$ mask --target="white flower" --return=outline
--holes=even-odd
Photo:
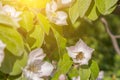
[[[58,7],[55,1],[53,0],[51,1],[53,2],[47,3],[46,8],[46,13],[48,14],[50,12],[55,12],[56,11]]]
[[[73,77],[72,80],[80,80],[80,76],[76,77]]]
[[[72,2],[72,0],[61,0],[62,4],[67,4]]]
[[[23,69],[23,73],[28,80],[44,80],[43,76],[44,77],[47,77],[51,75],[52,72],[54,67],[53,66],[53,65],[45,61],[44,63],[43,60],[45,56],[45,54],[44,54],[42,49],[40,48],[37,49],[33,50],[29,55],[27,66]]]
[[[42,62],[42,61],[46,55],[47,54],[44,54],[43,50],[41,48],[37,48],[39,49],[36,49],[30,52],[28,61],[28,65],[29,65],[35,62],[35,61],[39,61]]]
[[[87,65],[89,60],[91,59],[92,52],[95,50],[89,47],[80,39],[76,44],[75,46],[71,46],[66,48],[70,57],[73,59],[74,63],[79,63],[81,65]]]
[[[62,74],[59,76],[59,80],[66,80],[66,76],[63,74]]]
[[[104,75],[104,71],[100,71],[98,76],[96,80],[103,80]]]
[[[66,13],[62,11],[57,11],[58,7],[57,8],[57,3],[53,0],[52,1],[51,3],[47,3],[46,8],[46,14],[49,20],[53,23],[57,25],[67,25],[67,20],[66,22],[67,17],[67,13]]]
[[[3,8],[4,14],[9,16],[17,22],[21,20],[21,18],[19,18],[19,17],[22,12],[18,11],[15,10],[15,8],[9,5],[7,5],[3,6]]]
[[[4,44],[0,39],[0,67],[2,62],[3,62],[4,56],[4,50],[6,46],[6,44]]]
[[[0,14],[8,16],[14,20],[16,22],[20,21],[21,19],[19,16],[23,13],[19,11],[14,10],[16,9],[15,8],[9,5],[4,5],[3,7],[1,1],[0,4]]]
[[[59,9],[63,9],[71,6],[75,0],[57,0],[57,4]]]
[[[45,62],[41,65],[41,69],[40,72],[39,70],[40,74],[41,77],[46,76],[50,76],[52,72],[54,67],[53,66],[53,65],[47,62]]]

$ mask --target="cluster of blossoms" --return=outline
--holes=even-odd
[[[66,12],[62,11],[60,11],[58,10],[61,5],[65,5],[68,4],[68,5],[73,1],[71,0],[58,0],[57,2],[53,0],[49,3],[47,3],[46,8],[46,14],[49,20],[53,23],[57,25],[67,25],[67,17],[68,17]],[[61,4],[59,4],[60,1]]]
[[[48,76],[50,76],[54,68],[54,66],[50,63],[46,61],[43,61],[44,57],[46,56],[41,48],[37,48],[39,49],[36,49],[30,52],[28,60],[27,65],[23,70],[23,73],[28,80],[43,80],[48,78]]]
[[[52,75],[52,73],[54,69],[54,66],[50,63],[44,60],[44,59],[46,55],[41,48],[38,48],[34,50],[29,53],[27,65],[23,68],[22,67],[23,75],[29,80],[48,80],[50,75],[51,77]],[[67,17],[68,17],[66,12],[62,11],[59,11],[60,6],[62,5],[68,5],[72,3],[73,1],[74,0],[59,0],[55,1],[53,0],[49,3],[47,3],[46,8],[46,14],[48,18],[51,22],[56,24],[57,25],[67,25]],[[66,48],[68,52],[68,54],[72,59],[75,64],[82,65],[88,65],[88,63],[91,58],[92,54],[94,50],[95,49],[93,49],[89,47],[80,39],[76,44],[75,46],[66,47]],[[1,2],[0,5],[0,14],[5,15],[6,17],[6,15],[13,19],[13,20],[17,22],[21,19],[19,17],[21,13],[22,12],[17,12],[14,7],[8,6],[10,5],[5,5],[3,6]],[[1,40],[0,43],[0,67],[2,63],[4,58],[4,50],[6,46]],[[61,74],[59,78],[59,80],[66,80],[66,76]],[[72,80],[80,80],[80,76],[76,77],[73,77]],[[58,2],[60,1],[61,3],[61,5]]]
[[[43,59],[44,59],[46,55],[41,48],[37,48],[39,49],[36,49],[30,52],[29,55],[27,65],[22,69],[23,71],[24,76],[29,80],[41,80],[48,79],[49,76],[51,76],[54,68],[54,66],[50,63],[46,61],[43,61]],[[91,59],[92,52],[95,50],[89,47],[80,39],[76,44],[75,46],[71,46],[66,48],[70,57],[73,59],[73,62],[78,64],[79,65],[87,65],[89,60]],[[4,50],[6,46],[1,40],[0,43],[0,66],[4,58]],[[66,80],[65,75],[60,75],[59,80]],[[80,76],[76,77],[73,77],[72,80],[80,80]]]
[[[94,49],[91,48],[86,45],[88,44],[84,43],[81,39],[75,44],[75,46],[66,47],[67,51],[68,51],[68,55],[72,58],[73,62],[78,65],[88,65],[88,63],[91,58],[92,54],[94,50]],[[59,80],[66,80],[65,76],[66,78],[66,76],[62,74],[61,74],[59,78]],[[80,80],[80,76],[76,77],[73,77],[72,80]]]
[[[26,77],[28,80],[41,80],[48,79],[48,76],[51,76],[54,68],[54,66],[50,63],[46,61],[43,61],[44,57],[46,56],[41,48],[37,48],[39,49],[36,49],[30,52],[27,65],[24,69],[23,67],[23,73]],[[68,52],[68,54],[73,60],[73,62],[78,64],[79,65],[88,65],[88,63],[91,58],[92,52],[95,50],[89,47],[80,39],[76,44],[75,46],[71,46],[66,48]],[[66,76],[62,74],[61,74],[59,78],[59,80],[66,80]],[[72,80],[80,80],[80,76],[76,77],[73,77]]]
[[[3,7],[3,5],[0,1],[0,14],[10,17],[12,19],[16,22],[20,21],[21,19],[19,16],[23,13],[19,11],[15,11],[17,10],[13,7],[9,5],[4,5]]]

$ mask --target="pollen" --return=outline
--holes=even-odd
[[[57,17],[57,15],[54,11],[52,14],[53,17]]]
[[[76,57],[77,60],[82,60],[84,58],[84,54],[81,52],[80,51]]]
[[[38,71],[38,68],[34,65],[30,65],[28,68],[29,71],[36,72]]]

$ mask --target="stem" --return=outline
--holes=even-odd
[[[102,17],[101,20],[102,24],[103,23],[106,30],[112,41],[113,46],[116,52],[120,55],[120,50],[119,46],[117,42],[117,38],[120,38],[120,35],[113,35],[109,28],[109,27],[108,23],[106,19]]]

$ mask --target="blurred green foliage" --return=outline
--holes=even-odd
[[[65,47],[73,45],[81,38],[91,47],[95,49],[94,53],[92,58],[98,63],[100,70],[103,70],[105,73],[104,80],[115,80],[120,79],[120,55],[117,54],[112,44],[112,42],[104,27],[104,26],[100,20],[101,16],[105,17],[108,22],[110,29],[113,34],[118,35],[120,34],[120,28],[119,30],[120,24],[120,15],[118,15],[114,13],[110,14],[116,7],[117,0],[109,0],[114,2],[110,2],[106,0],[89,0],[89,2],[86,0],[77,0],[75,4],[68,10],[69,17],[68,21],[69,25],[65,26],[55,26],[57,25],[51,23],[46,19],[45,14],[40,13],[36,11],[36,12],[31,9],[29,9],[25,7],[17,8],[21,10],[24,10],[22,16],[21,14],[22,19],[20,23],[20,28],[17,30],[7,26],[18,26],[18,24],[14,23],[12,20],[5,16],[0,15],[1,30],[0,35],[2,35],[1,39],[5,40],[8,44],[12,44],[16,45],[11,47],[7,47],[9,51],[6,50],[8,54],[5,55],[10,57],[9,58],[5,58],[5,60],[9,60],[10,65],[9,63],[5,61],[0,70],[0,78],[5,79],[9,78],[8,80],[16,79],[16,77],[21,75],[18,74],[21,73],[19,65],[24,67],[26,62],[25,58],[30,51],[36,48],[41,47],[45,50],[44,51],[47,55],[46,59],[50,61],[54,60],[59,62],[58,67],[60,68],[53,79],[54,80],[55,80],[57,76],[57,79],[61,73],[67,73],[72,63],[68,56],[68,55],[63,54],[66,53]],[[93,60],[92,62],[92,63],[89,67],[91,68],[83,69],[79,72],[81,76],[82,75],[88,72],[87,76],[82,76],[82,79],[88,78],[94,76],[94,78],[96,78],[98,72],[95,72],[95,70],[98,71],[97,65]],[[14,43],[12,42],[7,41],[3,38],[2,31],[5,27],[6,30],[8,27],[8,31],[3,33],[5,34],[3,35],[7,35],[8,39],[12,37],[11,41],[15,39]],[[74,75],[76,76],[79,74],[74,74],[74,71],[78,72],[77,71],[73,69],[71,74],[68,74],[70,77]],[[86,5],[84,5],[79,8],[78,4],[82,4],[80,3],[86,3]],[[13,32],[14,35],[9,34],[10,31]],[[10,66],[7,71],[6,65]],[[98,4],[102,1],[105,5],[101,4]],[[118,43],[120,46],[120,41],[118,38]],[[15,35],[16,36],[21,39],[16,39]],[[65,66],[61,67],[64,63],[65,61]],[[18,5],[12,4],[16,7]],[[17,51],[15,51],[15,48],[17,48]],[[8,3],[3,1],[5,4]],[[82,71],[85,72],[85,73],[81,73]],[[103,15],[99,16],[97,16],[101,14]],[[96,21],[91,21],[91,20],[95,20]],[[108,5],[108,7],[104,6]],[[2,26],[4,26],[3,28],[2,30]],[[78,10],[81,9],[80,11]],[[13,71],[8,71],[11,70]]]

